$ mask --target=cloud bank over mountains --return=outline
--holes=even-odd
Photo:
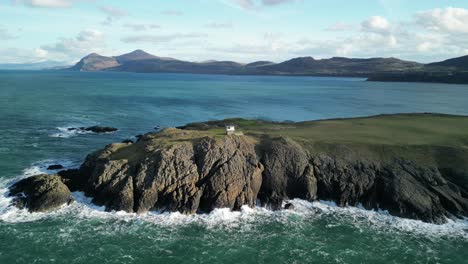
[[[42,36],[37,43],[26,43],[28,27],[11,25],[0,18],[0,39],[3,43],[0,53],[0,62],[29,62],[47,59],[73,62],[91,52],[110,54],[141,48],[162,56],[180,57],[188,60],[199,61],[211,59],[221,59],[242,61],[265,60],[278,60],[298,56],[311,56],[322,58],[335,56],[360,57],[392,56],[419,61],[431,61],[441,58],[468,54],[468,9],[461,7],[439,7],[414,11],[410,16],[391,16],[383,12],[368,16],[338,19],[330,18],[327,25],[315,30],[294,30],[305,26],[297,23],[294,19],[306,6],[305,0],[226,0],[210,1],[215,7],[226,9],[230,16],[209,16],[209,12],[192,11],[203,0],[177,0],[186,4],[161,9],[156,12],[149,13],[152,19],[142,16],[141,9],[136,11],[121,1],[114,1],[111,6],[100,0],[13,0],[10,4],[0,5],[0,8],[19,9],[25,14],[29,12],[47,12],[47,14],[61,14],[69,11],[75,17],[80,13],[84,21],[95,20],[77,31],[64,30],[57,35],[55,29],[50,29],[50,38],[46,27],[41,28]],[[302,17],[304,23],[314,25],[315,19],[313,15]],[[30,21],[31,28],[40,26],[40,22]],[[143,1],[136,4],[144,6],[153,3]],[[250,26],[244,19],[257,22]],[[267,25],[259,30],[261,24]]]

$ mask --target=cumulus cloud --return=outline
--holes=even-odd
[[[45,52],[59,58],[63,60],[69,60],[79,58],[87,54],[94,52],[98,53],[103,51],[105,46],[105,39],[104,35],[101,31],[94,29],[85,29],[72,38],[64,38],[60,39],[55,43],[41,46],[37,53],[42,54]]]
[[[125,43],[145,43],[158,44],[170,42],[178,40],[191,39],[198,39],[203,38],[207,36],[206,34],[196,33],[175,33],[177,34],[155,35],[142,35],[130,36],[122,38],[121,41]]]
[[[391,29],[391,25],[389,21],[385,18],[380,16],[373,16],[368,19],[362,22],[361,25],[363,31],[378,33],[385,33],[383,34],[389,33]]]
[[[73,0],[14,0],[13,2],[16,4],[23,4],[31,7],[52,8],[63,8],[72,6]]]
[[[427,30],[440,32],[445,33],[468,33],[468,9],[447,7],[443,9],[439,8],[427,11],[419,12],[416,16],[416,20],[418,24],[426,28]]]

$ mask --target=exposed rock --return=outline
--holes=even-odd
[[[83,130],[92,132],[97,133],[105,133],[114,132],[118,130],[117,128],[101,126],[90,126],[92,127],[82,128]]]
[[[285,210],[294,210],[295,208],[295,206],[291,203],[287,203],[284,207]]]
[[[15,197],[13,204],[18,207],[23,208],[27,208],[31,212],[46,212],[57,208],[65,204],[70,204],[73,200],[70,191],[66,185],[61,180],[60,176],[56,175],[38,175],[20,181],[11,186],[9,195]]]
[[[208,212],[216,208],[240,209],[242,205],[254,206],[258,198],[261,203],[279,210],[284,201],[299,198],[311,201],[318,199],[335,201],[339,206],[355,206],[362,204],[365,208],[388,210],[392,215],[421,220],[426,222],[443,223],[447,217],[460,217],[468,215],[468,193],[465,187],[451,181],[463,176],[464,172],[452,171],[445,168],[441,171],[436,167],[424,167],[408,161],[400,160],[380,162],[364,160],[347,148],[336,146],[341,158],[328,155],[309,153],[303,146],[288,138],[264,138],[259,142],[248,136],[206,136],[207,132],[169,128],[157,133],[143,134],[136,143],[115,143],[89,155],[79,169],[62,171],[57,175],[40,175],[20,181],[11,187],[11,195],[16,196],[16,206],[27,206],[30,211],[48,211],[70,201],[70,191],[84,191],[97,205],[103,205],[109,210],[143,213],[151,210],[176,211],[183,213]],[[293,204],[286,204],[285,209],[293,209]]]
[[[317,188],[316,179],[313,173],[313,168],[309,163],[309,155],[301,146],[289,139],[285,138],[279,138],[263,144],[262,155],[262,163],[265,167],[263,178],[262,190],[259,197],[263,203],[271,206],[275,209],[279,209],[284,199],[300,198],[308,200],[312,200],[316,199]]]
[[[108,210],[123,210],[129,212],[144,212],[154,209],[192,213],[199,211],[210,211],[216,208],[225,208],[238,209],[243,205],[254,206],[256,198],[261,186],[263,167],[257,159],[253,143],[246,137],[226,137],[222,139],[204,138],[194,142],[190,141],[182,142],[166,148],[153,148],[143,137],[139,144],[141,149],[147,149],[144,155],[133,164],[124,159],[113,160],[111,157],[118,147],[111,145],[104,150],[89,155],[79,171],[79,176],[74,181],[73,185],[85,190],[86,194],[94,197],[94,202],[101,205],[105,205]],[[161,132],[164,133],[178,133],[182,135],[188,132],[174,129]]]
[[[441,223],[445,222],[447,217],[468,215],[468,200],[457,186],[443,178],[437,168],[428,168],[419,166],[407,161],[398,160],[389,164],[383,165],[361,161],[352,163],[322,156],[314,158],[314,169],[318,182],[318,198],[335,201],[341,206],[362,204],[369,209],[386,209],[393,215],[402,217],[422,220],[428,222]]]
[[[56,165],[51,165],[47,167],[47,170],[59,170],[64,168],[63,166],[59,164],[54,164]]]

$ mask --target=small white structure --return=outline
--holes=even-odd
[[[233,125],[226,125],[226,134],[229,135],[234,135],[236,131],[235,126]]]

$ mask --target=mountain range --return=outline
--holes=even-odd
[[[67,70],[80,71],[106,71],[152,73],[190,73],[244,75],[279,75],[302,76],[332,76],[355,77],[365,77],[371,80],[393,81],[403,77],[407,79],[413,75],[421,77],[442,76],[446,78],[455,75],[468,76],[468,56],[450,59],[445,61],[425,64],[393,58],[370,58],[366,59],[354,58],[335,57],[328,59],[315,59],[311,57],[298,57],[279,63],[267,61],[258,61],[246,64],[232,61],[219,61],[213,60],[201,62],[190,62],[167,57],[159,57],[148,53],[142,50],[137,50],[118,56],[108,57],[93,53],[83,58],[75,65]],[[439,82],[447,82],[443,80]]]

